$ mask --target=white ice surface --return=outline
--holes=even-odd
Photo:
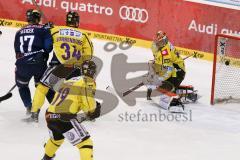
[[[157,114],[161,109],[151,104],[144,99],[138,99],[136,107],[128,107],[119,97],[119,105],[114,111],[102,117],[94,123],[90,122],[84,122],[84,125],[91,134],[94,144],[94,156],[96,160],[157,160],[155,159],[169,160],[240,160],[239,150],[240,146],[240,104],[217,105],[213,107],[209,104],[210,100],[211,83],[212,63],[189,58],[186,61],[187,74],[183,84],[192,84],[199,92],[202,97],[197,104],[186,105],[186,111],[189,117],[192,112],[191,121],[184,122],[152,121],[132,121],[128,120],[122,121],[120,116],[126,113],[134,113],[149,114],[153,113]],[[25,117],[25,110],[19,96],[17,89],[14,89],[12,98],[1,103],[0,104],[0,159],[5,160],[26,160],[41,159],[44,153],[43,145],[48,138],[48,133],[44,119],[44,111],[41,112],[40,117],[39,124],[35,125],[31,124],[25,124],[19,120]],[[14,68],[15,56],[13,46],[13,42],[16,29],[0,27],[0,29],[3,33],[0,37],[0,95],[5,94],[11,87],[14,83]],[[127,54],[129,62],[146,62],[152,58],[150,50],[136,47],[123,51],[118,49],[112,52],[104,52],[103,46],[107,43],[105,41],[93,40],[94,43],[95,53],[104,63],[103,69],[97,79],[98,88],[104,90],[108,84],[112,86],[111,82],[110,69],[111,60],[113,55],[119,53]],[[66,141],[57,152],[56,160],[75,160],[79,159],[78,150],[72,146]],[[32,95],[34,91],[33,82],[30,83]],[[47,101],[43,110],[47,108]],[[133,75],[128,75],[134,78],[134,72]],[[161,110],[161,113],[168,113]]]

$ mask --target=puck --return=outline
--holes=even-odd
[[[227,59],[225,62],[225,66],[226,64],[228,66],[230,63],[229,59],[228,61]]]
[[[109,84],[106,88],[106,91],[109,87]]]
[[[0,31],[0,35],[2,35],[2,31]]]

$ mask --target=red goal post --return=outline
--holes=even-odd
[[[215,38],[214,60],[213,61],[212,83],[211,96],[211,104],[213,105],[219,103],[226,102],[236,102],[240,103],[240,37],[235,35],[230,35],[218,34]]]

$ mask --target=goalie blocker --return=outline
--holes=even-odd
[[[174,85],[167,81],[162,81],[160,86],[154,89],[154,96],[152,96],[153,101],[154,101],[163,108],[167,110],[168,110],[174,106],[180,106],[183,110],[184,108],[184,104],[191,103],[195,103],[198,99],[199,97],[197,93],[197,90],[194,90],[194,87],[190,85],[180,85],[176,91],[174,92],[175,88],[174,90]],[[130,88],[124,92],[122,94],[123,97],[126,96],[134,91],[139,88],[145,85],[149,85],[149,82],[145,81],[138,84],[134,87]]]

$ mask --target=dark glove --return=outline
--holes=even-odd
[[[76,118],[79,123],[83,122],[84,121],[88,120],[88,116],[86,114],[82,113],[78,114]]]
[[[88,114],[88,116],[90,119],[91,120],[92,120],[99,117],[101,112],[101,104],[100,103],[96,101],[96,107],[94,111],[94,112]]]
[[[50,29],[54,27],[54,26],[53,22],[48,22],[44,24],[44,26],[46,29]]]

